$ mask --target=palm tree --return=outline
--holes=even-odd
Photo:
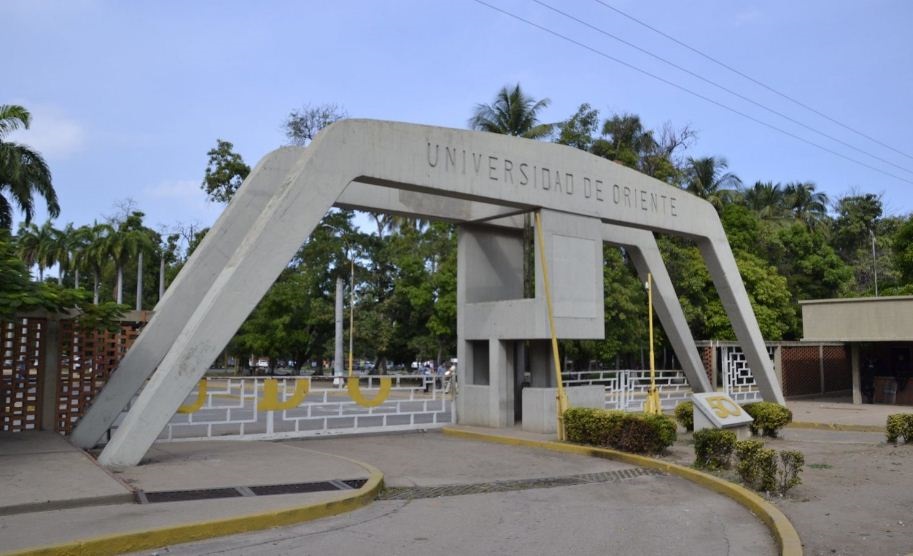
[[[143,254],[153,251],[153,244],[148,233],[142,225],[143,212],[132,212],[127,218],[110,237],[109,245],[110,253],[115,262],[117,275],[116,292],[116,302],[120,305],[123,301],[123,270],[130,257],[137,257],[137,310],[141,310],[142,286]]]
[[[536,100],[526,95],[518,84],[512,90],[505,86],[498,92],[492,105],[478,104],[469,123],[470,129],[533,139],[539,139],[548,136],[555,125],[538,123],[538,115],[541,110],[547,107],[550,101],[548,99]]]
[[[815,191],[816,185],[810,181],[803,183],[789,183],[785,188],[786,206],[796,219],[802,221],[811,229],[821,224],[827,215],[828,198],[825,193]]]
[[[83,260],[86,265],[93,272],[93,302],[98,305],[99,297],[99,288],[101,275],[105,265],[108,261],[111,255],[110,239],[114,232],[113,227],[108,224],[100,224],[96,223],[91,227],[85,228],[85,248],[83,252]]]
[[[70,240],[71,255],[70,256],[70,266],[74,272],[74,289],[80,289],[80,275],[82,271],[88,268],[88,253],[92,236],[91,228],[85,225],[73,230]]]
[[[780,184],[774,184],[771,182],[762,182],[758,181],[750,188],[743,190],[742,195],[742,201],[745,206],[751,210],[757,213],[760,218],[765,219],[774,219],[781,218],[787,214],[785,191]]]
[[[73,260],[73,243],[75,239],[75,230],[72,223],[68,223],[63,229],[54,229],[53,232],[52,244],[50,245],[51,255],[58,265],[58,284],[63,285],[65,275],[71,268]]]
[[[696,159],[691,157],[688,158],[685,171],[687,179],[685,189],[693,194],[710,202],[719,210],[722,206],[730,201],[736,188],[741,185],[741,181],[734,173],[728,172],[722,173],[729,167],[725,158],[711,156]]]
[[[56,232],[49,220],[39,227],[33,223],[21,223],[17,236],[17,243],[20,258],[30,267],[37,265],[39,273],[39,282],[43,282],[43,270],[53,265],[56,261],[54,255],[55,251],[54,247]]]
[[[610,139],[600,139],[594,142],[592,149],[593,154],[617,161],[631,168],[639,168],[643,156],[657,147],[652,131],[645,130],[638,116],[629,114],[620,115],[615,114],[611,119],[607,119],[604,123],[602,131],[603,136]]]
[[[9,229],[12,225],[13,204],[24,214],[24,223],[30,224],[35,210],[33,195],[37,193],[44,198],[51,218],[58,217],[60,209],[56,194],[51,182],[50,170],[40,154],[24,145],[3,140],[8,133],[20,128],[29,129],[32,115],[24,108],[17,105],[0,105],[0,228]]]

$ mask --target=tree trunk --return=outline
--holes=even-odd
[[[74,289],[79,289],[80,276],[80,272],[78,267],[77,267],[74,272],[75,283],[74,284]]]
[[[143,252],[139,250],[137,262],[137,277],[136,296],[135,307],[138,312],[142,310],[143,275]]]
[[[93,296],[93,303],[97,305],[99,301],[99,276],[97,270],[94,275]]]
[[[42,283],[43,281],[43,266],[39,264],[38,266],[39,274],[39,283]]]
[[[164,294],[165,288],[165,260],[164,255],[160,258],[159,279],[159,290],[158,301],[162,301],[161,300]]]
[[[121,265],[118,265],[117,270],[116,293],[116,303],[121,304],[123,300],[123,269]]]

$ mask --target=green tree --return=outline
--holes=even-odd
[[[251,171],[250,167],[245,164],[241,155],[233,151],[234,145],[230,142],[218,138],[216,147],[206,153],[209,158],[201,188],[212,202],[228,203]]]
[[[9,320],[22,313],[38,309],[42,309],[54,312],[64,312],[74,308],[80,312],[79,322],[83,327],[106,328],[115,326],[123,311],[123,307],[111,303],[95,306],[88,302],[88,294],[79,290],[62,288],[57,284],[32,281],[26,263],[17,255],[15,243],[6,230],[0,230],[0,320]]]
[[[893,253],[895,261],[895,265],[900,273],[901,279],[904,285],[908,285],[913,284],[913,216],[909,216],[906,220],[900,227],[897,232],[893,242]]]
[[[787,184],[784,191],[786,207],[796,219],[804,223],[810,228],[816,228],[826,221],[827,217],[828,196],[822,192],[816,192],[816,185],[811,182],[795,182]]]
[[[56,261],[54,257],[55,251],[56,230],[52,227],[52,223],[48,221],[39,227],[33,223],[21,223],[17,237],[17,245],[20,257],[24,260],[29,267],[38,266],[39,283],[44,281],[44,270],[52,266]]]
[[[695,195],[710,202],[719,210],[722,206],[730,201],[735,189],[741,184],[741,180],[733,173],[724,171],[729,167],[725,158],[709,156],[700,158],[688,158],[685,170],[686,180],[685,189]]]
[[[306,104],[300,109],[292,110],[287,117],[283,125],[286,136],[290,144],[300,146],[306,146],[314,139],[319,131],[337,121],[348,117],[344,108],[332,103],[313,106]]]
[[[25,225],[30,223],[35,211],[34,197],[36,193],[45,200],[49,216],[55,219],[59,214],[60,208],[52,182],[51,173],[45,161],[39,153],[24,145],[3,140],[8,133],[20,128],[29,129],[32,115],[24,107],[16,105],[0,105],[0,229],[10,229],[12,225],[13,205],[23,213]]]
[[[510,89],[506,85],[498,92],[492,104],[479,104],[475,107],[473,116],[469,120],[470,129],[533,139],[539,139],[544,138],[551,134],[554,124],[539,123],[539,115],[551,102],[547,99],[536,100],[523,92],[519,84]]]
[[[556,143],[569,146],[589,152],[593,146],[594,140],[599,124],[599,112],[586,103],[580,105],[576,113],[567,120],[558,124],[557,131]]]
[[[787,216],[786,196],[786,192],[780,184],[775,184],[769,181],[765,182],[757,181],[754,185],[741,191],[741,202],[748,208],[756,213],[761,219],[768,220],[780,220]]]
[[[792,225],[778,230],[774,237],[772,259],[779,273],[787,279],[789,290],[794,300],[821,299],[843,296],[852,289],[853,283],[853,271],[836,253],[823,233],[809,229],[805,223],[797,222]]]

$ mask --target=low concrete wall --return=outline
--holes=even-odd
[[[460,404],[458,411],[458,423],[464,425],[487,426],[497,426],[497,424],[491,425],[492,418],[490,410],[490,386],[478,385],[461,385],[459,394]]]
[[[547,434],[557,433],[556,388],[524,388],[522,392],[522,427],[524,431]],[[605,408],[605,388],[600,385],[596,386],[578,386],[566,388],[569,407]]]

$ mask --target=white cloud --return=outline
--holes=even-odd
[[[87,143],[87,134],[83,126],[75,120],[68,117],[58,109],[52,106],[27,102],[15,102],[29,109],[32,117],[30,129],[20,129],[9,134],[8,140],[28,145],[43,155],[46,159],[65,158],[83,150]]]

